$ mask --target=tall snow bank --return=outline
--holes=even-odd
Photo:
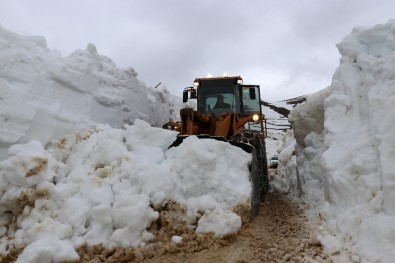
[[[395,19],[385,24],[367,28],[356,28],[337,45],[341,55],[341,64],[334,74],[331,86],[309,98],[306,103],[299,105],[291,113],[289,118],[295,130],[297,156],[297,165],[305,199],[310,205],[313,212],[317,211],[324,224],[334,236],[323,235],[322,242],[329,253],[338,252],[333,247],[351,246],[352,251],[360,256],[362,262],[370,261],[393,262],[395,242],[395,125],[395,50]]]
[[[154,240],[159,230],[153,232],[149,228],[152,224],[159,227],[155,222],[158,218],[161,210],[168,204],[177,204],[186,210],[176,218],[198,232],[211,232],[220,237],[237,232],[241,225],[241,218],[231,211],[235,206],[248,205],[251,191],[248,166],[251,159],[251,155],[227,143],[214,140],[201,140],[196,137],[189,137],[179,146],[168,149],[169,145],[176,139],[177,132],[152,127],[144,121],[136,120],[134,125],[119,129],[103,126],[99,129],[85,134],[71,133],[60,140],[53,140],[46,151],[38,141],[12,146],[9,150],[9,157],[0,163],[0,217],[1,227],[0,252],[5,253],[12,248],[26,247],[20,259],[35,258],[36,262],[68,260],[75,260],[75,253],[70,253],[70,243],[76,247],[86,242],[90,245],[102,243],[105,247],[138,247]],[[35,253],[40,244],[44,246]],[[46,246],[49,242],[54,245]]]
[[[76,51],[67,57],[62,57],[58,51],[48,49],[44,38],[20,36],[7,30],[0,26],[0,161],[6,157],[6,149],[14,143],[24,143],[34,139],[46,144],[50,139],[59,137],[73,130],[80,130],[92,127],[98,123],[104,123],[116,127],[122,127],[124,123],[133,123],[136,118],[144,120],[155,126],[160,126],[171,119],[177,119],[179,105],[174,105],[174,97],[164,88],[160,87],[156,89],[150,88],[137,79],[137,74],[133,68],[121,69],[116,67],[115,63],[109,58],[99,54],[93,44],[88,44],[86,49]]]

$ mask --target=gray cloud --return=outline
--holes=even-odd
[[[76,49],[85,48],[88,43],[94,43],[99,52],[111,58],[121,67],[134,67],[142,81],[151,87],[161,82],[174,93],[180,94],[183,88],[190,85],[195,77],[203,77],[210,73],[214,75],[230,74],[243,76],[246,82],[263,86],[263,97],[269,100],[279,100],[317,91],[330,85],[332,75],[339,63],[340,56],[335,45],[356,26],[372,26],[378,23],[384,23],[392,18],[395,4],[388,0],[376,2],[365,0],[332,1],[318,0],[303,0],[261,1],[255,0],[237,1],[147,0],[143,1],[77,0],[61,1],[39,0],[6,0],[0,2],[0,23],[10,30],[23,35],[41,35],[46,37],[49,48],[60,50],[63,55],[68,55]]]

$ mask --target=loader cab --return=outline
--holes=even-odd
[[[261,114],[260,97],[260,89],[258,85],[243,85],[241,77],[221,77],[219,78],[200,78],[195,80],[194,84],[195,88],[193,87],[186,88],[184,91],[184,101],[185,103],[188,99],[197,98],[197,111],[204,114],[208,114],[212,113],[217,117],[221,116],[222,113],[231,113],[236,112],[241,118],[253,114]]]
[[[194,86],[184,89],[183,102],[187,102],[190,99],[197,99],[197,112],[207,116],[214,115],[217,125],[229,117],[234,128],[238,130],[250,130],[260,132],[264,138],[267,134],[266,127],[266,121],[262,113],[261,106],[260,89],[259,85],[244,85],[241,77],[218,77],[214,78],[199,78],[194,81]],[[208,131],[209,135],[212,132]]]

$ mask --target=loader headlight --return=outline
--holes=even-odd
[[[258,114],[254,114],[252,118],[253,120],[253,121],[257,122],[259,119],[259,115]]]

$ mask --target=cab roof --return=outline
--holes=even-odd
[[[194,83],[200,83],[201,81],[222,80],[234,80],[236,82],[240,80],[241,81],[242,81],[242,77],[238,76],[234,76],[228,77],[230,76],[226,76],[224,77],[214,77],[200,78],[196,78],[194,81]]]

